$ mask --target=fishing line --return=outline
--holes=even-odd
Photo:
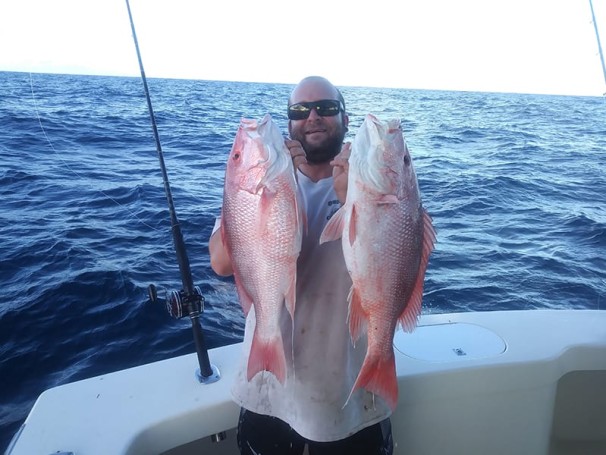
[[[33,85],[33,77],[31,72],[29,73],[30,79],[30,87],[34,109],[38,123],[45,139],[53,153],[61,162],[66,169],[79,178],[85,180],[88,178],[86,177],[75,170],[62,158],[61,153],[58,152],[46,131],[43,125],[38,107],[38,105]],[[162,230],[150,225],[143,220],[128,207],[118,201],[102,190],[97,189],[97,191],[114,203],[126,211],[130,218],[136,219],[141,224],[155,231],[161,232]]]

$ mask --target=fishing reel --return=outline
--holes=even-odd
[[[191,321],[197,356],[200,368],[196,372],[196,377],[201,384],[210,384],[220,380],[220,373],[217,367],[211,364],[209,358],[200,322],[200,316],[204,309],[205,300],[199,287],[194,285],[192,293],[187,293],[183,290],[179,291],[166,291],[166,299],[159,299],[155,284],[148,285],[148,294],[149,298],[152,303],[164,303],[167,311],[174,319],[180,319],[189,316]]]
[[[167,311],[173,318],[178,319],[189,316],[194,317],[199,316],[204,310],[204,306],[205,300],[200,289],[197,285],[193,289],[193,293],[189,294],[182,290],[178,291],[166,291],[166,299],[158,299],[156,286],[151,283],[148,287],[148,295],[152,303],[164,303]]]

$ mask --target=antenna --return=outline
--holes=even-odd
[[[606,67],[602,50],[599,34],[597,23],[595,17],[592,0],[589,0],[590,7],[591,11],[593,25],[595,30],[598,47],[604,77],[605,83],[606,81]],[[606,91],[605,93],[602,95],[606,95]]]

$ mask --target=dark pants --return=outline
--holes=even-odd
[[[391,425],[388,419],[366,428],[345,439],[332,442],[316,442],[305,439],[293,430],[288,424],[277,418],[258,414],[242,409],[240,415],[237,438],[239,448],[242,455],[301,455],[307,443],[310,455],[391,455],[393,451]]]

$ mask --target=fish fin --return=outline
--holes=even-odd
[[[297,221],[298,225],[297,228],[298,234],[302,238],[304,234],[307,234],[308,228],[308,223],[306,211],[304,207],[303,201],[299,191],[298,190],[299,186],[298,179],[298,173],[293,168],[295,182],[294,189],[294,195],[293,199],[297,216]]]
[[[269,217],[276,193],[272,191],[267,187],[263,187],[261,190],[260,203],[259,207],[260,215],[258,218],[260,224],[263,228],[267,225],[267,221]]]
[[[349,231],[349,240],[350,246],[352,246],[355,240],[356,236],[356,230],[358,213],[356,209],[356,205],[352,204],[351,214],[348,227]]]
[[[240,303],[242,307],[245,316],[247,316],[253,304],[253,300],[252,299],[246,290],[247,289],[243,286],[239,277],[239,273],[234,273],[234,279]]]
[[[295,308],[296,298],[296,263],[293,263],[289,271],[289,276],[292,276],[292,279],[286,291],[284,298],[286,307],[290,315],[292,320],[294,321]]]
[[[367,320],[367,316],[362,307],[361,297],[352,284],[348,297],[349,305],[348,318],[350,335],[353,345],[359,339]]]
[[[342,234],[344,223],[345,205],[336,211],[327,223],[324,228],[320,237],[319,243],[322,244],[326,242],[336,240],[340,238]]]
[[[424,244],[423,255],[429,257],[434,248],[436,240],[436,232],[432,222],[432,218],[424,208],[422,208],[423,219],[424,229]]]
[[[252,341],[247,370],[247,380],[249,381],[258,373],[262,371],[268,371],[274,374],[280,383],[284,385],[286,374],[286,360],[281,336],[276,336],[267,341],[260,341],[255,332]]]
[[[395,358],[392,351],[388,357],[380,357],[367,354],[365,358],[359,374],[347,400],[348,402],[355,390],[362,388],[370,392],[383,398],[390,408],[394,410],[398,401],[398,385],[395,364]]]
[[[293,198],[295,207],[294,208],[296,214],[297,226],[297,232],[296,236],[295,243],[298,247],[297,254],[300,252],[300,248],[302,243],[303,236],[307,234],[307,216],[300,197],[296,191]]]
[[[423,293],[424,281],[425,275],[429,260],[430,255],[433,250],[436,239],[435,229],[433,227],[431,218],[426,211],[422,208],[423,214],[424,231],[423,242],[423,246],[416,280],[410,297],[407,304],[399,318],[400,323],[406,332],[412,332],[415,328],[417,324],[417,319],[421,312]]]
[[[225,226],[225,222],[223,220],[223,215],[221,212],[220,223],[219,227],[220,233],[221,241],[224,248],[226,248],[229,252],[228,244],[226,240],[227,238],[227,234]]]
[[[292,198],[293,204],[292,208],[295,212],[296,218],[296,229],[295,238],[293,243],[294,247],[292,251],[297,258],[300,253],[303,236],[303,231],[306,230],[306,217],[296,191],[295,191]],[[294,317],[296,297],[296,286],[297,262],[296,259],[290,263],[287,276],[292,277],[284,296],[286,307],[293,321],[294,321]]]
[[[400,201],[396,195],[392,194],[385,194],[380,197],[377,202],[379,204],[396,204],[400,203]]]

